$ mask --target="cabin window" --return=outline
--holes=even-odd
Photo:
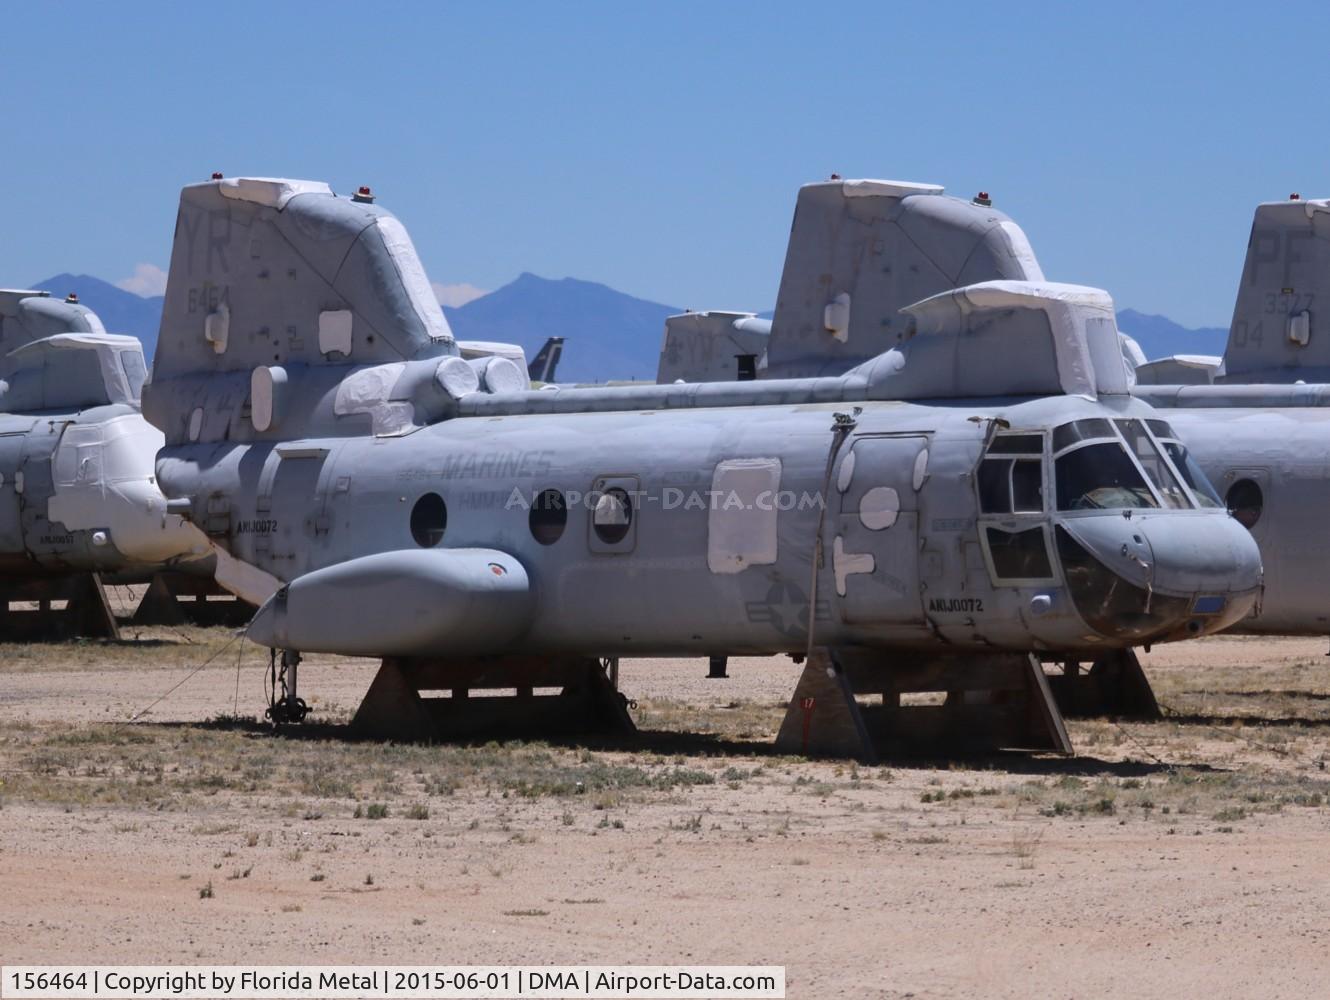
[[[597,501],[593,513],[592,523],[595,534],[603,543],[611,545],[622,542],[629,534],[633,516],[632,500],[623,489],[612,487],[604,492]]]
[[[568,517],[566,499],[560,491],[555,489],[546,489],[536,496],[529,514],[529,525],[531,533],[535,540],[542,545],[552,545],[561,538],[566,527]]]
[[[424,548],[435,547],[443,540],[447,524],[447,510],[445,502],[442,497],[435,493],[426,493],[418,499],[412,509],[410,519],[411,534],[417,545]]]
[[[1251,479],[1244,478],[1236,481],[1229,489],[1226,496],[1227,508],[1234,518],[1250,530],[1258,523],[1263,512],[1263,493],[1259,484]]]

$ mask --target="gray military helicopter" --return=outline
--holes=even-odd
[[[166,502],[155,482],[154,460],[164,436],[142,418],[137,405],[146,371],[141,345],[136,338],[107,334],[97,316],[72,297],[61,301],[42,291],[0,290],[0,515],[1,632],[11,637],[51,634],[115,635],[116,627],[101,584],[100,574],[145,574],[199,558],[209,552],[206,540],[194,526],[166,511]],[[10,603],[32,600],[40,606],[32,614],[10,609]],[[63,614],[52,611],[53,601],[69,601]]]
[[[1136,395],[1166,410],[1167,419],[1183,436],[1237,518],[1249,527],[1261,547],[1267,571],[1263,596],[1253,614],[1238,623],[1236,630],[1256,633],[1330,635],[1330,613],[1320,584],[1330,555],[1330,534],[1325,531],[1323,513],[1330,504],[1330,335],[1322,304],[1330,299],[1330,200],[1304,200],[1295,195],[1286,201],[1260,204],[1255,212],[1224,358],[1167,358],[1139,366]]]
[[[917,732],[959,745],[1071,749],[1035,652],[1081,654],[1212,633],[1247,615],[1260,588],[1260,557],[1248,533],[1213,502],[1210,487],[1153,409],[1130,397],[1110,297],[1095,289],[1022,280],[986,281],[916,301],[893,345],[841,375],[712,384],[489,391],[482,364],[461,358],[402,223],[377,205],[313,182],[238,177],[183,188],[161,331],[144,410],[167,437],[156,467],[171,509],[203,528],[219,552],[218,577],[261,606],[247,636],[271,650],[283,693],[269,709],[281,721],[304,716],[296,685],[301,652],[335,652],[383,660],[356,722],[391,735],[461,734],[473,725],[560,717],[575,725],[632,725],[614,688],[616,657],[726,652],[793,655],[806,663],[780,739],[790,749],[869,755]],[[901,708],[902,691],[951,691],[943,711]],[[880,692],[884,704],[866,713],[854,693]]]

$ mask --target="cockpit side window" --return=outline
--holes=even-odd
[[[1190,509],[1192,505],[1186,489],[1182,486],[1167,460],[1147,431],[1143,422],[1136,419],[1121,419],[1115,421],[1125,440],[1129,449],[1164,502],[1164,506],[1173,509]]]
[[[1011,509],[1010,478],[1011,459],[989,459],[980,462],[978,479],[981,513],[1009,513]]]
[[[1043,448],[1043,440],[1040,434],[1003,434],[995,437],[991,442],[987,450],[987,455],[1032,455],[1036,457],[1042,456]]]
[[[1011,434],[996,436],[990,444],[977,472],[981,512],[987,514],[1040,513],[1044,510],[1043,487],[1043,436],[1038,434]]]
[[[1045,528],[1041,520],[1001,518],[1001,515],[1041,514],[1045,511],[1044,458],[1046,437],[1043,433],[1015,432],[997,435],[990,441],[978,471],[980,510],[984,515],[999,515],[999,519],[986,519],[980,534],[994,586],[1025,586],[1046,583],[1054,579],[1054,570],[1049,554]]]

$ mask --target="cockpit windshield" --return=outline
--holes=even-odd
[[[1191,489],[1199,506],[1203,508],[1219,508],[1225,506],[1208,478],[1172,429],[1164,420],[1146,420],[1146,424],[1160,443],[1180,475]]]
[[[1159,446],[1147,432],[1143,422],[1136,419],[1118,419],[1115,423],[1135,458],[1167,508],[1176,509],[1190,509],[1192,505],[1186,491],[1170,467]]]
[[[1067,452],[1057,458],[1055,463],[1057,503],[1058,510],[1067,511],[1087,509],[1156,508],[1160,505],[1121,442],[1116,440],[1088,444]]]
[[[1130,418],[1079,420],[1056,428],[1053,434],[1058,510],[1077,510],[1091,508],[1155,508],[1186,509],[1222,506],[1216,493],[1174,432],[1164,421]]]

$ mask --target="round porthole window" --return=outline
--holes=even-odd
[[[593,514],[593,528],[598,538],[606,544],[616,544],[628,536],[633,514],[631,500],[625,490],[615,487],[605,491],[597,501]]]
[[[567,521],[567,507],[565,497],[559,490],[547,489],[536,495],[529,514],[529,525],[532,536],[542,545],[551,545],[558,541],[564,532]]]
[[[1263,511],[1263,493],[1258,483],[1250,479],[1239,479],[1229,489],[1226,496],[1226,506],[1233,517],[1250,530],[1259,520]]]
[[[447,510],[445,502],[438,494],[428,493],[421,496],[411,510],[410,525],[411,534],[417,545],[424,547],[434,547],[443,539],[447,523]]]

